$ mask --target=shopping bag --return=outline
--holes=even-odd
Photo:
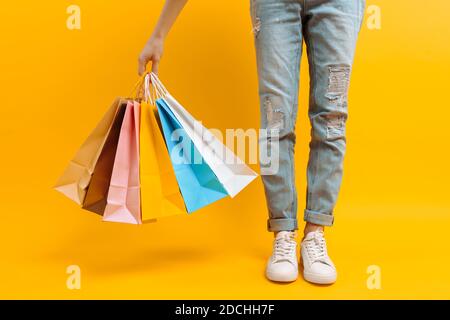
[[[113,123],[107,138],[94,169],[90,183],[83,204],[83,209],[102,215],[106,207],[107,197],[111,179],[119,138],[127,104],[127,101],[122,101],[120,105]]]
[[[141,102],[141,109],[140,140],[140,175],[142,222],[161,217],[186,213],[185,208],[171,163],[168,152],[165,145],[163,136],[155,114],[156,110],[155,106],[147,102]]]
[[[205,127],[190,114],[186,110],[165,88],[156,75],[151,72],[151,80],[153,85],[159,96],[158,103],[167,107],[171,112],[201,155],[204,160],[220,182],[229,195],[233,197],[236,195],[258,176],[257,174],[251,169]]]
[[[126,107],[124,118],[122,124],[115,157],[111,179],[107,197],[107,204],[103,216],[104,221],[128,223],[133,224],[141,224],[140,192],[139,169],[139,120],[140,106],[138,102],[134,101],[129,101]]]
[[[227,196],[228,194],[213,172],[204,161],[201,161],[201,156],[196,148],[184,131],[178,120],[172,113],[163,99],[158,99],[156,103],[161,124],[166,144],[172,163],[177,181],[188,213],[191,213],[214,202]],[[193,161],[196,159],[200,159],[200,161]]]
[[[93,131],[85,141],[69,164],[66,168],[62,175],[58,180],[54,188],[65,195],[72,200],[81,205],[83,202],[86,195],[86,190],[91,180],[91,176],[110,129],[121,101],[118,97],[111,106]]]

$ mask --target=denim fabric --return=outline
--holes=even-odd
[[[342,180],[344,154],[346,145],[345,128],[347,117],[347,95],[356,42],[363,18],[365,4],[365,0],[251,0],[251,12],[257,59],[261,116],[261,127],[268,132],[268,150],[273,142],[270,137],[274,132],[278,133],[279,163],[277,172],[262,175],[269,213],[268,226],[269,231],[293,230],[297,229],[297,194],[295,185],[294,148],[296,139],[295,127],[298,105],[299,72],[303,39],[306,44],[309,66],[310,79],[309,116],[312,128],[311,132],[310,151],[307,173],[307,195],[304,219],[311,223],[328,226],[334,223],[333,213]]]

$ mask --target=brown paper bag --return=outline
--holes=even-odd
[[[83,208],[89,211],[102,215],[107,203],[107,197],[117,148],[122,124],[126,108],[126,104],[124,100],[120,105],[113,123],[103,148],[101,152],[94,170],[83,204]]]
[[[55,189],[74,201],[79,204],[82,205],[86,195],[86,191],[89,185],[93,171],[109,132],[121,101],[121,99],[117,98],[108,110],[93,132],[88,137],[69,164],[66,168],[64,172],[55,185]]]

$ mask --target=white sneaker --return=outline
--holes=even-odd
[[[296,280],[298,276],[298,263],[296,251],[297,246],[296,239],[296,232],[286,231],[279,231],[274,239],[273,248],[273,255],[269,258],[266,269],[266,277],[270,280],[280,282],[291,282]]]
[[[307,281],[318,284],[331,284],[335,282],[337,277],[336,267],[328,256],[325,238],[322,230],[319,231],[309,232],[303,240],[301,244],[301,256],[304,269],[304,277]]]

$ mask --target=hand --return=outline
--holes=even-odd
[[[138,64],[138,72],[140,76],[146,71],[146,67],[149,62],[152,62],[152,73],[158,74],[159,63],[163,53],[163,49],[164,43],[163,39],[159,37],[152,36],[147,42],[141,53],[139,57]]]

